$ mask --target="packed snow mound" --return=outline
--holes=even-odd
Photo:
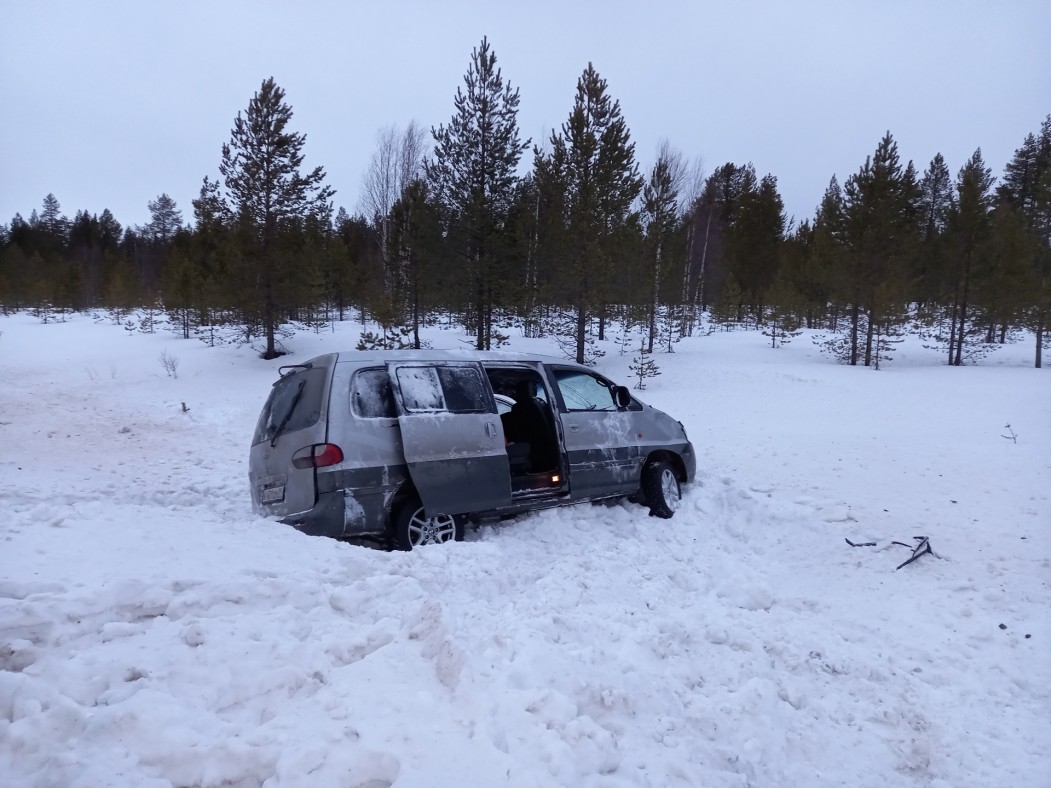
[[[251,513],[247,491],[247,442],[279,362],[261,362],[247,349],[213,349],[161,335],[134,335],[85,317],[47,326],[18,314],[0,319],[0,664],[0,782],[14,786],[824,786],[1041,785],[1051,771],[1051,629],[1048,618],[1051,540],[1048,371],[1029,369],[1024,349],[1008,348],[987,367],[948,369],[916,347],[881,373],[832,365],[801,341],[772,351],[757,334],[731,333],[684,340],[640,396],[682,420],[698,451],[700,471],[673,520],[660,520],[630,502],[567,507],[469,531],[464,542],[399,554],[307,536]],[[296,338],[294,360],[355,345],[350,330]],[[628,363],[611,345],[602,372],[626,384]],[[927,536],[933,551],[895,572],[908,556],[916,535]],[[176,379],[157,361],[162,350],[181,359]],[[460,337],[436,331],[431,344],[454,346]],[[554,348],[519,339],[522,349],[552,353]],[[1000,437],[1009,422],[1018,441]]]

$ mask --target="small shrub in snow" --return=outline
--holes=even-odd
[[[179,364],[179,360],[170,354],[165,350],[160,355],[159,360],[166,373],[169,377],[176,378],[178,377],[177,371]]]
[[[633,364],[628,367],[635,375],[638,380],[634,388],[641,391],[645,389],[645,382],[647,378],[654,377],[660,374],[660,369],[656,362],[651,358],[652,354],[646,347],[645,338],[640,342],[640,349],[638,354],[633,358]]]
[[[373,350],[380,349],[384,350],[405,349],[411,348],[413,344],[410,336],[410,328],[402,326],[394,326],[387,328],[382,327],[379,332],[363,331],[355,349],[362,350]]]

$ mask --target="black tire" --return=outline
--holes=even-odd
[[[450,541],[462,541],[464,536],[464,524],[462,518],[448,515],[439,515],[427,518],[419,499],[413,498],[403,502],[395,509],[392,519],[394,545],[396,549],[406,551],[429,544],[438,544]]]
[[[648,462],[642,472],[642,490],[645,496],[645,500],[649,507],[651,516],[667,519],[671,518],[679,506],[681,498],[681,489],[677,475],[671,463],[664,459]]]

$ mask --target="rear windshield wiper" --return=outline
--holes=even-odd
[[[305,385],[305,380],[300,380],[297,384],[297,388],[286,412],[275,429],[270,444],[271,448],[275,446],[277,439],[290,419],[301,396]]]

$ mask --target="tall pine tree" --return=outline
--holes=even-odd
[[[1030,261],[1026,274],[1028,297],[1020,307],[1024,323],[1035,335],[1035,367],[1042,367],[1043,350],[1051,333],[1051,114],[1043,120],[1039,135],[1029,134],[1006,167],[1002,182],[997,192],[998,212],[1009,211],[1018,221],[1006,216],[997,222],[997,227],[1005,232],[1014,233],[1020,221],[1023,238],[1021,250]],[[999,239],[1002,249],[1018,245],[1014,239],[1006,238]]]
[[[989,235],[993,177],[985,165],[979,148],[959,171],[956,183],[957,197],[947,212],[947,231],[948,251],[944,282],[946,286],[946,319],[949,325],[948,350],[948,364],[959,367],[966,358],[965,350],[976,337],[975,314],[976,287],[988,280],[987,249]]]
[[[867,158],[863,167],[846,182],[844,190],[844,233],[846,252],[842,279],[851,321],[851,335],[847,359],[852,366],[861,362],[869,367],[875,359],[877,337],[891,334],[905,319],[908,296],[908,275],[910,255],[914,254],[917,240],[920,190],[912,163],[902,168],[897,145],[888,131],[872,156]]]
[[[632,205],[644,184],[634,157],[634,147],[618,101],[614,101],[607,92],[608,84],[589,63],[578,81],[574,106],[560,131],[552,133],[548,153],[535,148],[535,170],[539,188],[553,201],[562,194],[563,223],[555,232],[565,240],[567,257],[558,274],[573,311],[575,357],[578,363],[584,363],[589,318],[602,313],[626,234],[631,233]]]
[[[238,225],[244,258],[248,266],[240,283],[243,295],[249,296],[245,306],[253,310],[265,334],[263,358],[270,359],[280,355],[275,342],[276,329],[286,321],[291,299],[295,298],[297,263],[294,249],[283,248],[282,234],[292,226],[299,225],[309,216],[330,217],[334,190],[324,185],[325,171],[319,166],[306,173],[302,172],[306,136],[288,129],[293,113],[283,90],[269,77],[252,98],[244,115],[238,112],[229,142],[223,145],[219,169],[225,186],[225,202]],[[254,316],[246,314],[246,322],[250,323]]]
[[[488,39],[473,50],[463,88],[458,88],[454,101],[455,110],[449,124],[432,130],[435,143],[433,159],[425,163],[425,171],[436,199],[443,209],[446,236],[454,246],[459,269],[466,274],[467,303],[477,349],[489,349],[492,343],[494,308],[499,301],[509,276],[502,248],[505,228],[515,195],[518,178],[516,171],[522,153],[531,143],[520,141],[517,123],[519,91],[504,81]]]

